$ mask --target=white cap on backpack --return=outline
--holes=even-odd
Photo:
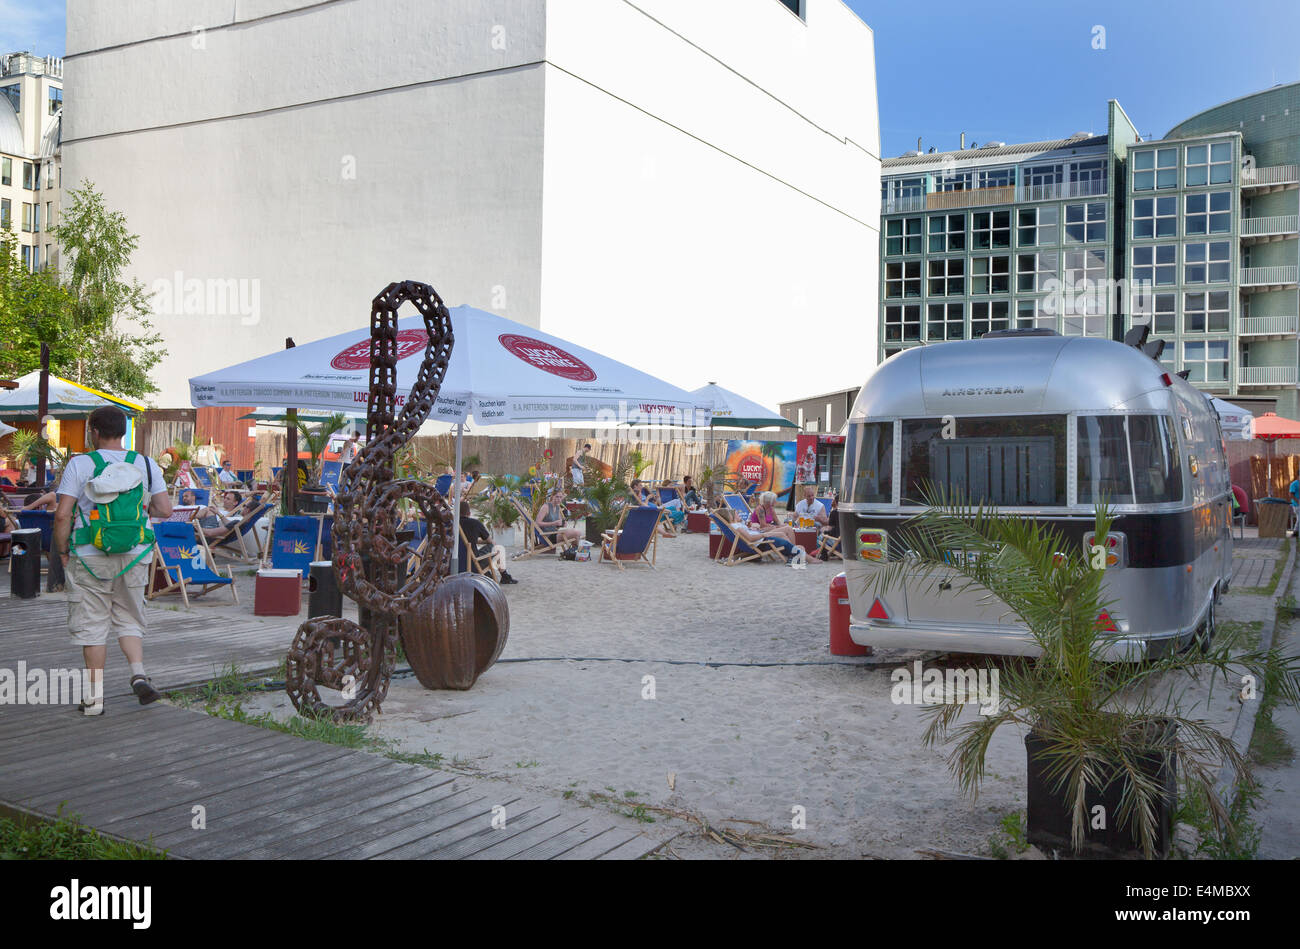
[[[89,481],[85,486],[86,495],[93,504],[109,504],[121,493],[132,489],[143,482],[143,474],[138,466],[120,461],[108,465],[100,474]]]

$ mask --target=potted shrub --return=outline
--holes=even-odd
[[[475,498],[474,503],[477,511],[488,527],[496,542],[506,547],[516,546],[515,525],[519,518],[518,511],[508,495],[495,493],[485,493]]]
[[[582,493],[587,509],[585,524],[586,539],[594,545],[600,545],[602,532],[616,528],[623,509],[633,498],[631,491],[624,479],[629,469],[627,461],[615,467],[614,476],[609,478],[598,478],[592,466],[588,465]]]
[[[1104,569],[1094,569],[1095,559],[1055,529],[1027,519],[927,494],[928,509],[891,537],[890,562],[875,574],[874,587],[880,594],[911,576],[942,573],[958,591],[983,591],[1004,603],[1041,650],[1041,658],[1012,658],[998,663],[1000,701],[993,713],[960,723],[962,704],[928,705],[924,745],[951,745],[948,765],[960,790],[975,796],[984,775],[987,750],[994,733],[1007,725],[1027,729],[1028,839],[1043,848],[1086,854],[1140,853],[1148,858],[1168,854],[1179,779],[1208,802],[1217,832],[1228,832],[1231,821],[1213,786],[1224,762],[1231,765],[1238,781],[1247,780],[1243,755],[1209,722],[1191,717],[1181,705],[1180,679],[1191,674],[1223,675],[1230,689],[1247,672],[1287,705],[1300,701],[1300,661],[1272,651],[1235,651],[1232,643],[1222,642],[1133,663],[1104,660],[1109,602],[1105,594]],[[1106,505],[1098,505],[1094,526],[1099,547],[1113,521]],[[1094,808],[1103,807],[1104,828]]]
[[[321,475],[321,458],[329,445],[330,437],[336,432],[346,427],[348,423],[348,417],[341,413],[334,413],[326,420],[316,425],[307,424],[300,419],[295,419],[295,424],[299,434],[300,447],[309,452],[311,456],[308,480],[304,490],[311,491],[321,491],[320,479]]]

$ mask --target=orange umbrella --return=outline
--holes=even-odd
[[[1267,478],[1270,492],[1272,490],[1271,473],[1271,462],[1275,449],[1272,443],[1279,439],[1288,438],[1300,438],[1300,422],[1280,416],[1272,412],[1268,412],[1254,418],[1253,423],[1254,438],[1270,442]]]

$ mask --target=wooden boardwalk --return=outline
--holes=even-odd
[[[158,703],[142,708],[131,695],[120,651],[110,642],[105,716],[87,719],[67,705],[0,705],[0,811],[52,816],[61,808],[101,831],[129,840],[149,840],[179,859],[632,859],[653,851],[662,844],[605,812],[539,794],[523,794],[504,781],[450,774]],[[221,665],[235,661],[242,669],[275,668],[299,620],[260,621],[247,605],[240,610],[178,612],[150,610],[151,625],[145,641],[146,663],[157,687],[167,689],[209,678]],[[81,654],[67,639],[65,600],[48,594],[27,602],[0,595],[0,669],[78,668]],[[202,808],[204,829],[196,829],[196,807]]]

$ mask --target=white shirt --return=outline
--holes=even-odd
[[[348,440],[344,444],[340,454],[340,462],[345,465],[350,464],[355,458],[358,453],[359,442]]]
[[[817,498],[810,501],[806,499],[802,499],[796,503],[795,510],[796,516],[808,517],[817,520],[827,518],[826,512],[824,507]]]
[[[239,481],[234,471],[229,471],[225,468],[219,469],[218,478],[221,483],[228,484],[238,484]]]

